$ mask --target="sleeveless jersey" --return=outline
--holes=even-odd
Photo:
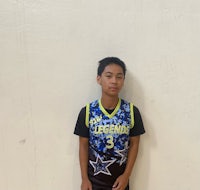
[[[97,100],[87,105],[86,106],[86,125],[89,129],[89,156],[88,171],[89,177],[92,183],[98,186],[103,187],[112,187],[113,183],[115,182],[116,178],[124,172],[126,165],[128,151],[129,145],[129,133],[130,129],[134,126],[134,121],[133,104],[126,101],[120,98],[114,111],[110,114],[106,111],[102,105],[100,100]]]

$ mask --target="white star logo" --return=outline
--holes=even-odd
[[[120,165],[120,166],[126,161],[128,153],[128,145],[126,142],[125,147],[123,150],[117,150],[116,152],[121,156]]]
[[[127,157],[127,151],[128,153],[127,149],[125,149],[116,151],[121,157],[120,164],[120,166],[126,161]]]
[[[108,167],[116,161],[116,159],[112,160],[103,161],[99,155],[98,155],[95,162],[90,160],[91,161],[89,161],[92,166],[94,169],[94,175],[98,175],[98,174],[102,173],[106,175],[111,175],[110,171],[109,171]]]

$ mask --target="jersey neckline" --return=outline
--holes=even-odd
[[[101,110],[107,117],[111,118],[116,114],[120,107],[121,103],[121,99],[119,98],[117,105],[114,110],[110,115],[103,106],[100,99],[98,100],[99,104],[99,106]]]

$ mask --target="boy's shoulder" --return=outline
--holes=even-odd
[[[90,106],[88,105],[93,106],[100,104],[99,103],[99,99],[96,99],[91,101],[87,103],[86,103],[85,107]]]

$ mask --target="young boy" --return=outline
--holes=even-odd
[[[131,103],[119,98],[119,93],[124,83],[126,71],[126,67],[123,61],[115,57],[108,57],[100,60],[97,75],[97,81],[102,89],[102,94],[100,99],[94,101],[82,108],[79,114],[74,132],[74,134],[79,135],[79,155],[82,181],[81,190],[129,190],[129,178],[137,156],[140,136],[141,134],[145,133],[140,113],[138,109]]]

